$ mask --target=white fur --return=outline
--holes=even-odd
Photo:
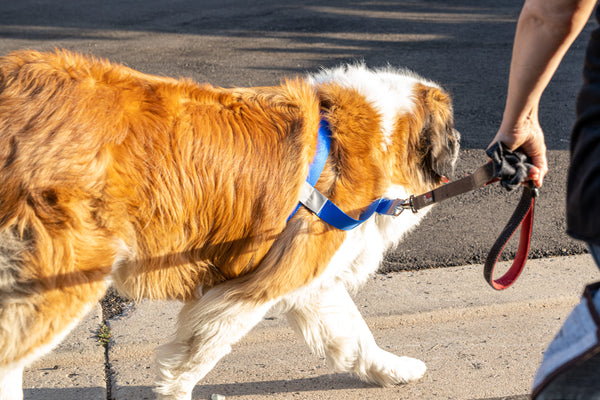
[[[409,211],[405,211],[397,217],[376,214],[357,228],[348,232],[344,241],[333,257],[327,269],[320,277],[316,279],[316,284],[320,281],[329,282],[334,279],[341,282],[350,290],[354,290],[362,285],[370,275],[376,271],[388,249],[400,241],[404,234],[417,225],[429,210],[425,209],[416,214]],[[399,186],[389,188],[384,197],[406,199],[408,195],[405,189]]]
[[[22,252],[28,243],[21,239],[12,231],[3,231],[0,235],[0,309],[3,313],[2,328],[3,333],[9,333],[2,339],[6,349],[0,349],[0,354],[4,358],[3,350],[12,350],[11,346],[18,346],[24,334],[21,327],[27,325],[26,318],[33,313],[34,306],[27,301],[24,295],[22,299],[16,294],[26,292],[28,288],[18,282],[18,267],[22,261],[20,257]],[[14,400],[22,398],[22,377],[23,369],[55,348],[90,310],[95,305],[90,302],[76,320],[72,321],[63,331],[53,337],[50,342],[37,348],[29,355],[15,362],[0,368],[0,400],[10,399]]]
[[[396,217],[377,215],[348,233],[343,243],[333,257],[324,273],[308,285],[297,290],[284,298],[278,306],[287,313],[288,320],[315,353],[326,356],[329,364],[338,371],[353,372],[361,379],[385,386],[413,381],[422,377],[426,369],[425,364],[418,360],[407,357],[398,357],[379,348],[376,344],[370,331],[348,293],[358,288],[379,266],[387,249],[400,240],[402,236],[416,225],[427,211],[417,214],[407,211]],[[406,193],[402,187],[393,187],[387,193],[388,197],[406,198]]]
[[[23,365],[0,369],[0,400],[19,400],[23,399],[22,385]]]
[[[28,366],[48,353],[64,340],[64,339],[91,310],[95,305],[95,303],[89,302],[80,313],[77,318],[72,321],[68,326],[59,333],[54,336],[50,342],[43,346],[36,348],[34,352],[14,363],[0,369],[0,400],[17,400],[22,399],[22,377],[24,368]],[[105,280],[107,288],[111,283],[111,278],[109,275]],[[13,314],[16,316],[20,315],[17,311]],[[7,241],[5,240],[2,244],[5,246]],[[113,269],[116,267],[113,264]]]
[[[18,400],[22,399],[22,381],[24,368],[45,355],[55,348],[77,325],[89,311],[93,308],[94,304],[90,302],[76,320],[73,320],[65,329],[58,334],[54,336],[50,342],[43,346],[36,348],[34,352],[23,358],[17,362],[0,369],[0,400]]]
[[[407,357],[398,357],[378,347],[369,329],[344,286],[339,282],[312,290],[307,288],[285,299],[288,322],[301,335],[312,350],[319,355],[325,355],[330,366],[340,372],[352,372],[363,380],[385,386],[408,382],[422,377],[426,369],[425,364],[418,360]],[[313,285],[308,286],[314,289]]]

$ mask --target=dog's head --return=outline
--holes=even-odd
[[[322,105],[334,120],[334,136],[340,144],[343,139],[350,143],[344,150],[355,158],[360,158],[360,163],[372,169],[384,168],[385,172],[378,176],[383,179],[372,187],[400,186],[410,193],[422,193],[440,185],[446,176],[451,176],[459,150],[459,133],[454,129],[451,97],[437,85],[407,70],[390,68],[372,70],[359,63],[323,71],[319,74],[309,77],[309,81],[319,89]],[[359,167],[349,168],[350,161],[345,161],[346,165],[339,168],[342,172],[347,169],[357,170]],[[339,123],[342,119],[354,121],[352,123]],[[363,185],[355,184],[354,189]],[[371,175],[370,180],[376,179]]]
[[[396,161],[394,179],[395,183],[410,187],[417,192],[425,191],[440,185],[447,176],[451,178],[458,155],[460,135],[454,128],[453,113],[450,96],[435,84],[424,82],[415,82],[412,89],[413,106],[411,110],[398,115],[392,139],[391,149],[393,149]]]

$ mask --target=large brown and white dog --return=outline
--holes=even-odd
[[[335,369],[354,372],[359,378],[385,386],[419,379],[426,367],[420,360],[395,356],[379,348],[348,293],[377,269],[383,254],[423,216],[406,212],[398,217],[377,215],[348,233],[330,226],[302,207],[289,222],[315,151],[320,117],[331,126],[331,152],[316,188],[354,218],[375,199],[385,196],[402,198],[436,187],[457,158],[458,144],[449,97],[439,86],[405,70],[370,70],[361,65],[346,66],[271,87],[224,89],[192,82],[146,75],[120,65],[63,51],[48,53],[22,51],[0,58],[0,399],[21,399],[22,368],[53,348],[103,295],[110,284],[131,298],[178,299],[184,302],[175,338],[159,350],[156,391],[160,399],[189,399],[194,385],[276,304],[315,352],[324,354]]]

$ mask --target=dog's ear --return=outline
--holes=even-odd
[[[452,176],[456,159],[458,154],[460,135],[454,128],[453,113],[450,96],[437,87],[423,86],[420,91],[424,114],[423,123],[418,144],[418,152],[421,156],[421,163],[426,181],[435,185],[440,184],[443,178]]]

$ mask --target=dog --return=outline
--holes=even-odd
[[[376,215],[351,231],[336,229],[302,206],[293,214],[315,153],[320,120],[329,122],[332,146],[316,188],[352,218],[379,197],[402,198],[436,188],[453,168],[459,149],[459,133],[454,129],[451,97],[438,85],[411,72],[391,67],[373,70],[360,63],[322,70],[308,77],[289,79],[274,87],[221,88],[182,79],[151,76],[105,60],[57,49],[53,52],[17,51],[0,58],[0,400],[21,398],[23,368],[52,349],[103,296],[110,284],[129,299],[177,299],[184,302],[174,339],[157,351],[158,374],[155,390],[159,399],[190,399],[193,386],[275,305],[316,354],[324,354],[334,370],[354,372],[360,379],[385,386],[409,382],[424,376],[426,364],[410,357],[398,357],[379,348],[348,293],[376,271],[384,254],[426,214],[405,212],[398,216]]]

